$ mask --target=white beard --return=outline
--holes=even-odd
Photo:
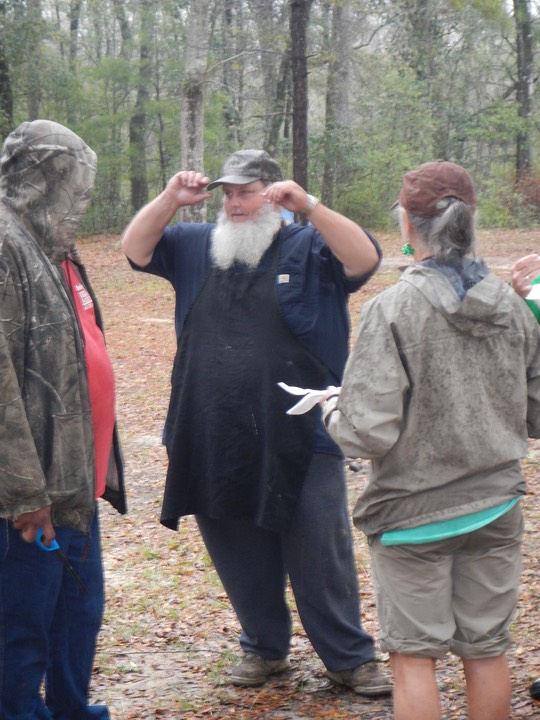
[[[228,219],[224,211],[219,213],[212,239],[211,255],[215,265],[221,269],[228,269],[236,262],[241,262],[252,268],[257,267],[262,257],[272,242],[275,235],[279,230],[282,222],[281,210],[274,207],[270,204],[264,204],[254,218],[237,224]]]

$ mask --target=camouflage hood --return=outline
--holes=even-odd
[[[22,124],[6,138],[0,160],[0,196],[3,203],[12,209],[35,240],[54,263],[60,261],[68,251],[73,250],[73,242],[90,199],[95,180],[96,168],[96,154],[74,133],[60,124],[46,120],[37,120]],[[0,216],[5,212],[0,205]]]

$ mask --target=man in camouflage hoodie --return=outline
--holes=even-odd
[[[44,120],[23,123],[6,138],[0,160],[0,671],[0,718],[4,719],[75,720],[110,718],[106,706],[88,706],[88,691],[96,643],[103,613],[104,593],[97,505],[97,497],[105,497],[121,513],[126,512],[121,453],[117,438],[114,414],[114,379],[103,337],[101,315],[73,242],[95,181],[96,155],[76,134],[59,124]],[[46,547],[56,541],[82,582],[78,585],[64,567],[57,552],[44,550],[36,541],[40,539]],[[45,678],[45,699],[40,694],[40,685]]]

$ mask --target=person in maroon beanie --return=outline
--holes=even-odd
[[[424,163],[404,176],[397,209],[402,234],[415,262],[404,270],[399,282],[366,303],[362,309],[356,343],[348,359],[341,388],[330,388],[322,404],[327,429],[348,456],[371,459],[371,476],[353,511],[353,522],[368,538],[381,632],[381,648],[389,653],[394,679],[395,720],[441,720],[441,707],[436,675],[436,661],[450,652],[460,657],[464,669],[469,720],[507,720],[510,714],[511,680],[506,654],[511,643],[510,628],[519,593],[523,523],[520,499],[527,490],[520,464],[528,449],[528,437],[540,438],[540,329],[523,301],[476,256],[476,195],[472,179],[465,169],[448,161]]]

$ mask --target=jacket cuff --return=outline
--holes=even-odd
[[[339,400],[339,394],[336,393],[328,396],[322,405],[322,415],[323,423],[327,429],[329,424],[331,414],[337,409],[337,405]]]

